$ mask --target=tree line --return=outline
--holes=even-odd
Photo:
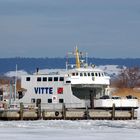
[[[120,74],[111,82],[113,86],[120,88],[132,88],[140,86],[140,67],[129,67],[131,68],[126,68],[121,70]]]

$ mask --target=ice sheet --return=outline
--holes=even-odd
[[[1,121],[0,124],[0,138],[4,140],[16,140],[21,139],[19,140],[24,140],[28,138],[30,140],[46,140],[44,139],[61,140],[63,139],[68,140],[89,140],[93,139],[100,140],[105,139],[110,140],[121,139],[125,140],[129,140],[133,139],[134,140],[138,140],[140,137],[140,120],[119,121],[110,121],[102,120],[98,121],[92,120],[71,121],[57,120],[51,120],[47,121],[42,120],[38,121]]]
[[[77,121],[63,120],[51,120],[25,121],[0,121],[0,139],[3,140],[139,140],[140,138],[140,109],[138,109],[138,120],[125,120],[121,121],[95,120],[81,120]]]

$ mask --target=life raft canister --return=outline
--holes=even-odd
[[[59,112],[57,111],[55,111],[55,116],[59,116]]]

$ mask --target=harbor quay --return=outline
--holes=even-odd
[[[69,108],[65,107],[68,105],[62,104],[61,107],[62,107],[61,109],[57,109],[57,103],[52,110],[46,107],[46,110],[44,107],[48,105],[43,105],[43,109],[40,103],[37,108],[33,105],[29,105],[28,108],[23,105],[25,104],[21,103],[20,103],[19,107],[15,106],[14,106],[10,108],[5,104],[4,105],[4,109],[2,110],[0,110],[0,120],[41,120],[39,119],[48,120],[89,120],[87,119],[96,120],[130,120],[137,119],[137,110],[136,112],[135,108],[125,109],[118,109],[115,107],[115,103],[112,107],[112,108],[105,109],[93,108],[92,109],[87,107],[88,108],[74,108]]]

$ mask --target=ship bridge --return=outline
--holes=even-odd
[[[87,60],[87,58],[84,59],[86,60],[83,60],[83,53],[78,51],[78,50],[77,46],[74,54],[76,58],[76,63],[75,65],[76,67],[72,69],[67,69],[68,75],[69,79],[70,77],[72,93],[77,97],[81,99],[91,99],[89,98],[93,97],[97,98],[104,95],[109,95],[108,90],[110,83],[110,77],[105,74],[101,69],[97,69],[96,70],[95,65],[88,65]],[[82,60],[80,60],[80,57],[82,57]],[[67,65],[66,68],[68,68],[69,65]],[[87,53],[86,52],[86,58],[87,57]],[[73,64],[72,66],[74,66]]]
[[[102,70],[93,68],[77,68],[79,69],[74,69],[70,71],[69,72],[70,79],[71,81],[71,85],[72,93],[77,97],[81,99],[89,99],[94,97],[97,98],[104,95],[108,94],[108,88],[110,84],[110,77],[105,75],[105,74]]]
[[[85,84],[88,86],[88,84],[91,85],[89,84],[102,85],[110,85],[110,77],[105,75],[105,74],[102,70],[98,69],[91,68],[85,69],[87,68],[83,69],[85,68],[81,68],[73,70],[72,70],[69,75],[70,75],[71,79],[71,83],[72,85]]]

